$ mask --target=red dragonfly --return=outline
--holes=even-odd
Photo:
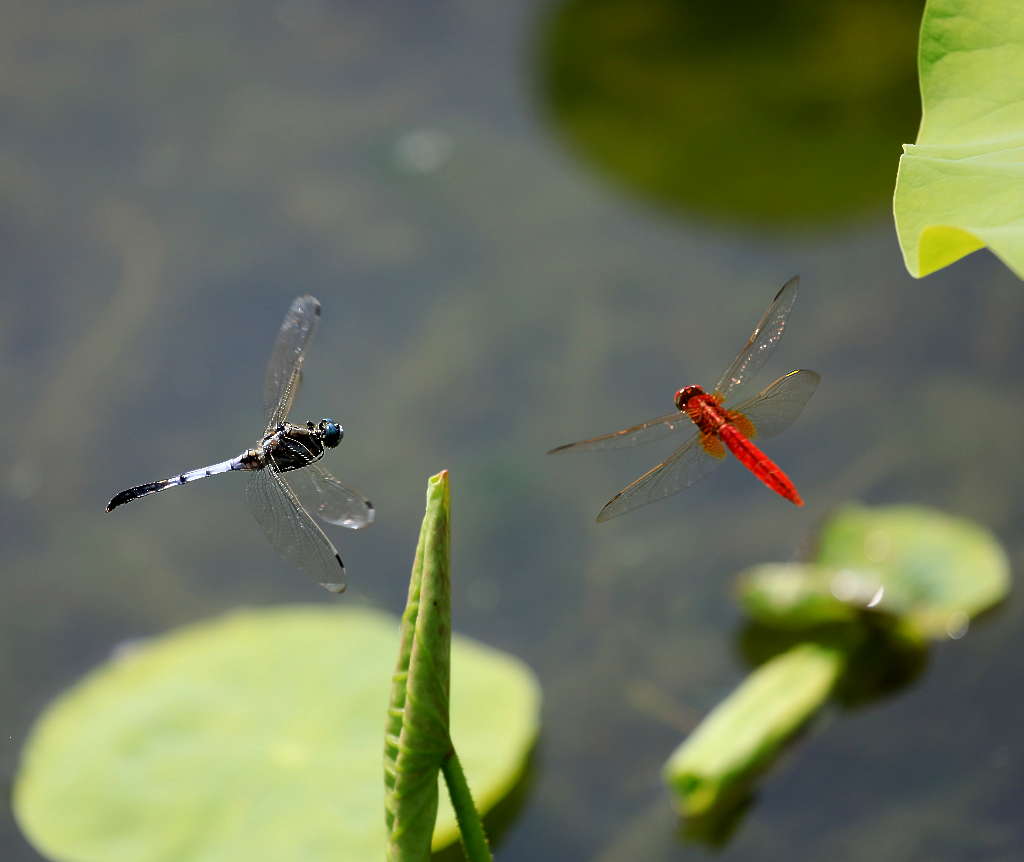
[[[793,277],[777,293],[740,352],[719,379],[711,393],[694,384],[676,391],[674,412],[613,433],[557,447],[548,453],[619,448],[655,441],[696,424],[697,432],[665,460],[625,487],[604,506],[596,518],[601,522],[678,492],[707,475],[724,459],[726,448],[764,484],[799,507],[804,503],[790,479],[750,440],[756,436],[771,437],[785,430],[796,419],[820,382],[820,376],[812,370],[795,370],[774,381],[757,395],[729,409],[723,403],[760,370],[780,340],[798,293],[799,277]]]

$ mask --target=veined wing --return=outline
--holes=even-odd
[[[290,488],[285,484],[280,473],[269,466],[253,473],[245,491],[246,501],[253,515],[264,531],[271,544],[283,558],[332,592],[339,593],[345,589],[345,569],[337,550],[323,531],[303,508]]]
[[[301,382],[301,376],[305,350],[313,336],[321,311],[320,302],[310,294],[295,298],[282,323],[267,367],[264,388],[264,404],[267,434],[285,420],[290,411]]]
[[[598,514],[597,521],[602,522],[674,494],[695,483],[713,471],[725,459],[712,456],[705,451],[700,442],[700,435],[696,434],[666,460],[638,478],[613,497]]]
[[[783,334],[788,316],[796,300],[798,293],[799,276],[795,276],[786,282],[769,305],[747,342],[736,358],[716,383],[714,390],[725,398],[735,389],[754,376],[765,363]]]
[[[770,437],[780,433],[790,426],[799,415],[820,382],[820,377],[816,372],[804,369],[793,371],[774,381],[757,395],[733,408],[729,408],[731,412],[741,412],[753,423],[758,436]]]
[[[375,515],[374,505],[359,492],[344,485],[317,461],[305,467],[287,472],[282,477],[308,511],[325,521],[352,529],[359,529],[367,526],[373,522]]]
[[[581,441],[561,445],[551,450],[546,454],[553,454],[568,451],[578,452],[629,447],[659,440],[675,433],[680,430],[693,429],[693,423],[685,413],[677,411],[616,432]]]

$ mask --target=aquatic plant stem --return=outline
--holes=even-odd
[[[442,762],[441,767],[459,826],[462,844],[469,862],[490,862],[492,858],[486,835],[457,754],[453,748]]]

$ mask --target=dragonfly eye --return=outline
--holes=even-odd
[[[342,427],[331,419],[324,419],[319,423],[324,445],[329,448],[333,448],[339,445],[344,433]]]
[[[691,385],[678,390],[675,396],[675,403],[677,408],[681,411],[685,410],[688,401],[694,396],[703,392],[700,386]]]

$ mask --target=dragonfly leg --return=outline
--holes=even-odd
[[[721,459],[725,457],[725,447],[719,437],[714,434],[702,434],[700,440],[701,446],[706,453],[714,458]]]

